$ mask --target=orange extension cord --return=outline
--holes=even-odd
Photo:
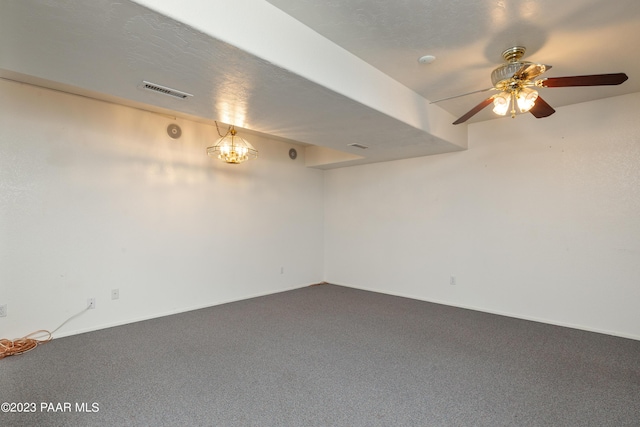
[[[25,353],[35,348],[40,344],[46,343],[52,340],[52,333],[45,330],[39,330],[18,339],[13,340],[5,339],[0,339],[0,359],[10,356]],[[40,334],[46,334],[44,338],[34,338],[34,336]]]
[[[71,320],[87,311],[89,307],[65,320],[61,325],[51,332],[44,330],[39,330],[31,333],[23,337],[12,340],[6,339],[0,339],[0,359],[14,355],[22,354],[34,349],[40,344],[46,343],[52,340],[52,335],[63,326]]]

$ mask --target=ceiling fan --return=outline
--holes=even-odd
[[[516,106],[521,113],[529,112],[537,118],[548,117],[556,111],[540,97],[534,87],[561,87],[619,85],[628,79],[627,75],[623,73],[602,74],[545,78],[534,80],[546,71],[550,69],[550,65],[539,64],[520,60],[526,51],[526,47],[516,46],[503,51],[502,55],[506,62],[492,71],[491,76],[493,87],[433,101],[434,103],[472,94],[494,90],[500,92],[484,100],[454,122],[454,125],[463,123],[493,102],[495,114],[504,115],[509,111],[514,118],[516,114]]]

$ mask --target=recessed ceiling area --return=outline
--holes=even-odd
[[[560,3],[548,0],[498,1],[418,1],[388,2],[368,0],[314,2],[307,0],[239,0],[234,2],[195,0],[164,0],[68,2],[53,0],[15,0],[4,2],[0,22],[0,76],[6,78],[206,122],[218,121],[314,147],[317,157],[329,160],[315,162],[312,167],[329,168],[466,150],[467,125],[453,126],[453,121],[487,96],[476,94],[432,104],[434,100],[490,87],[490,71],[502,62],[501,51],[516,44],[528,47],[524,59],[552,65],[548,77],[616,72],[626,72],[630,80],[616,87],[543,89],[545,100],[555,107],[640,91],[640,68],[637,30],[640,26],[640,3],[634,0],[621,0],[614,6],[603,0],[572,0]],[[181,100],[140,89],[143,80],[194,95]],[[489,109],[475,116],[470,122],[496,118]],[[426,65],[417,60],[427,54],[438,59]]]
[[[491,87],[490,72],[504,61],[500,53],[513,46],[525,46],[527,50],[523,59],[554,66],[544,77],[626,72],[630,80],[620,87],[545,90],[543,98],[556,107],[640,91],[640,43],[637,32],[640,27],[640,2],[624,0],[613,3],[601,0],[573,0],[558,2],[553,0],[477,1],[456,0],[446,1],[405,0],[401,2],[389,2],[370,0],[339,1],[287,0],[266,0],[321,34],[431,101]],[[437,104],[458,118],[488,95],[484,93]],[[415,60],[427,53],[439,59],[428,65],[420,64]],[[489,110],[472,120],[477,121],[496,118]]]

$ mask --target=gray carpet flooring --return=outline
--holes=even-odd
[[[331,285],[315,286],[74,336],[57,339],[26,354],[0,360],[0,402],[36,403],[35,413],[0,413],[0,425],[7,426],[617,426],[640,426],[640,341],[625,339]]]

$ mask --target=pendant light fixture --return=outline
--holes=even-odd
[[[219,159],[231,164],[238,164],[250,159],[254,159],[258,157],[258,151],[246,140],[238,136],[234,126],[232,125],[229,127],[225,135],[221,134],[216,121],[216,127],[221,138],[212,146],[207,148],[207,154],[212,157],[216,157]]]

